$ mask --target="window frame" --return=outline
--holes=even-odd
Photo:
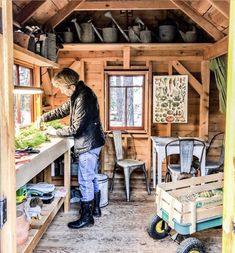
[[[148,97],[148,91],[149,93],[148,86],[148,71],[137,71],[133,70],[131,71],[105,71],[105,123],[105,129],[106,131],[119,130],[127,130],[128,132],[135,133],[135,132],[140,133],[147,133],[148,121],[148,106],[149,108],[148,102],[149,104]],[[143,76],[144,78],[143,84],[142,107],[142,126],[138,127],[117,126],[113,127],[110,126],[110,87],[109,80],[110,76]],[[127,111],[125,107],[125,109],[125,116],[127,115],[126,113]]]
[[[20,79],[19,68],[21,67],[26,68],[30,70],[30,85],[27,87],[35,87],[35,70],[34,66],[27,64],[21,63],[23,62],[14,61],[14,65],[16,66],[16,78],[17,86],[21,86],[20,83]],[[20,94],[14,94],[15,97],[16,95],[16,108],[17,118],[17,122],[14,123],[18,124],[21,127],[25,127],[30,124],[22,124],[21,119],[20,100],[20,96],[23,96]],[[28,94],[31,95],[30,104],[31,109],[30,113],[31,117],[31,121],[30,125],[32,123],[35,121],[35,99],[36,99],[35,95],[32,94]],[[13,70],[13,74],[15,74],[14,72]],[[14,85],[15,87],[15,84]]]

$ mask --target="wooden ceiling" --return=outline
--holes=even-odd
[[[155,26],[165,18],[169,18],[192,25],[193,24],[203,31],[214,41],[218,41],[228,34],[229,16],[229,0],[144,0],[111,0],[107,1],[101,0],[13,0],[13,15],[14,21],[22,26],[29,24],[37,24],[58,29],[62,28],[66,24],[75,16],[81,19],[88,15],[90,17],[94,20],[95,24],[99,26],[106,22],[103,13],[108,10],[112,11],[114,17],[123,25],[126,21],[126,17],[121,15],[120,10],[132,11],[133,16],[138,16],[146,22],[146,25]],[[129,21],[132,19],[129,16]]]

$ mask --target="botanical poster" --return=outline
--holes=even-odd
[[[188,95],[188,75],[167,75],[165,76],[154,76],[153,79],[153,123],[187,123],[187,117]]]

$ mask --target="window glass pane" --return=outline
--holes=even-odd
[[[141,127],[142,125],[142,121],[143,103],[143,91],[142,87],[134,87],[132,88],[128,88],[127,91],[127,126],[130,127]]]
[[[144,76],[140,76],[136,75],[137,76],[128,75],[126,76],[110,76],[109,82],[110,86],[126,86],[124,87],[131,86],[143,86],[144,78]]]
[[[125,89],[123,88],[110,88],[110,106],[109,111],[110,127],[119,126],[125,126]]]
[[[17,67],[14,63],[13,68],[13,77],[14,85],[17,85]]]
[[[31,122],[31,101],[32,95],[20,95],[20,103],[21,119],[21,124],[23,125],[30,124]]]
[[[31,84],[31,70],[28,68],[24,68],[26,67],[19,66],[19,85],[24,86],[30,86]]]
[[[14,115],[15,125],[19,123],[18,115],[17,108],[17,95],[14,95]]]

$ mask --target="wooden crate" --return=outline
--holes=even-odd
[[[182,234],[193,233],[202,229],[207,226],[211,227],[218,225],[218,218],[221,222],[222,212],[222,203],[223,195],[217,195],[210,197],[200,197],[193,201],[187,200],[187,202],[180,200],[186,196],[190,196],[196,193],[223,188],[223,173],[216,174],[199,177],[195,177],[175,182],[164,183],[157,187],[156,196],[157,214],[166,221],[171,228],[182,230]],[[201,224],[206,221],[206,224],[200,226],[197,224]],[[214,218],[215,222],[211,222]],[[209,225],[207,221],[211,221]],[[183,229],[184,226],[187,229]]]

